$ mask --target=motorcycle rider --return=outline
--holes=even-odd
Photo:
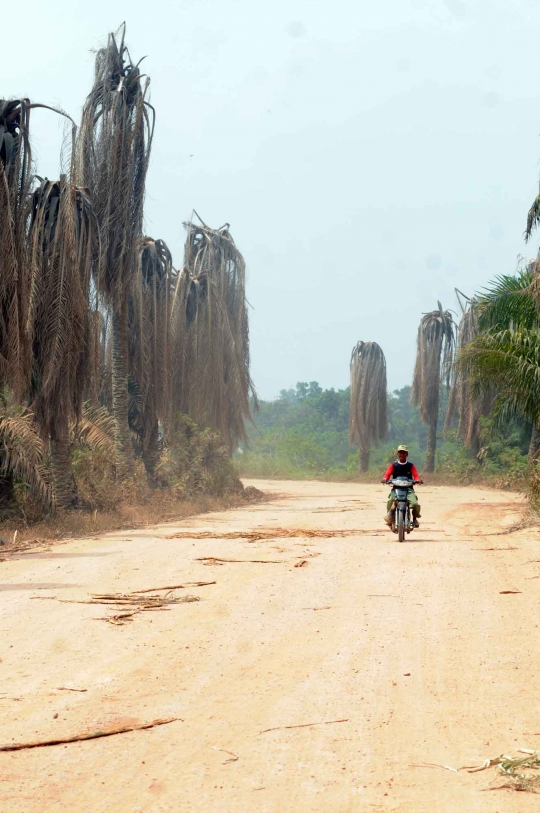
[[[388,466],[383,479],[381,483],[386,484],[392,478],[404,477],[415,482],[422,484],[423,482],[414,464],[408,460],[408,448],[404,445],[399,445],[397,451],[398,460]],[[408,498],[413,520],[413,527],[419,528],[420,508],[417,496],[411,487]],[[396,495],[393,488],[389,496],[387,504],[387,514],[385,517],[385,521],[388,526],[392,527],[395,520],[395,510],[393,506]]]

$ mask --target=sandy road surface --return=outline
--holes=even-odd
[[[45,552],[0,562],[0,744],[62,736],[166,717],[182,720],[150,730],[66,745],[0,754],[0,813],[216,811],[357,811],[526,813],[538,809],[539,797],[524,793],[484,792],[496,775],[493,770],[471,776],[421,764],[465,765],[521,747],[540,747],[540,631],[540,542],[537,530],[500,534],[515,520],[519,497],[487,490],[423,488],[424,523],[403,546],[381,527],[384,487],[349,484],[273,482],[256,485],[281,494],[276,501],[142,531],[112,533],[97,539],[72,541]],[[217,584],[189,590],[202,600],[138,615],[126,626],[114,626],[98,618],[109,614],[106,607],[44,599],[86,600],[92,592],[128,591],[214,578]],[[260,528],[327,529],[327,538],[288,537],[271,540],[166,538],[176,532],[237,532]],[[205,565],[198,557],[275,560],[267,563],[234,562]],[[347,721],[300,728],[285,727],[343,719]],[[332,537],[332,532],[356,530],[352,536]]]

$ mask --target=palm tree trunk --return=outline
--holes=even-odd
[[[116,464],[117,476],[121,478],[126,477],[130,472],[133,466],[134,458],[128,420],[128,341],[127,312],[125,307],[121,309],[114,309],[112,320],[112,338],[113,342],[112,355],[112,403],[115,428],[117,457]]]
[[[59,424],[52,430],[50,436],[51,466],[53,482],[53,490],[55,506],[63,509],[75,506],[77,498],[72,469],[72,461],[68,422],[60,419]]]
[[[428,434],[424,471],[428,473],[433,472],[435,467],[436,438],[437,430],[437,417],[429,423]]]
[[[156,485],[155,476],[155,467],[159,461],[160,455],[159,428],[157,419],[149,420],[149,426],[145,426],[145,436],[143,439],[143,446],[142,457],[150,485]]]
[[[13,473],[9,472],[0,478],[0,512],[5,509],[9,509],[14,504],[15,497]]]
[[[369,468],[370,452],[369,448],[365,449],[361,449],[359,459],[359,468],[362,473],[367,472]]]
[[[533,424],[528,454],[529,460],[532,462],[537,459],[540,451],[540,426],[537,424]]]

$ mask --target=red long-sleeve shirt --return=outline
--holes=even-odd
[[[411,463],[411,479],[416,481],[421,479],[417,469],[416,469],[415,465]],[[393,471],[394,463],[393,463],[388,466],[383,479],[388,480],[393,477]],[[399,461],[397,464],[399,465]]]

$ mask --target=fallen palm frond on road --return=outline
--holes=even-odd
[[[290,725],[280,726],[265,729],[258,733],[262,734],[274,731],[283,730],[287,730],[311,727],[315,726],[324,725],[328,725],[347,722],[349,721],[349,718],[345,718],[341,719],[324,721],[294,725]]]
[[[106,605],[119,611],[121,610],[126,612],[117,612],[111,616],[101,617],[95,620],[104,620],[116,625],[121,625],[132,620],[133,616],[141,612],[150,611],[168,610],[170,605],[184,603],[198,602],[201,598],[189,594],[179,597],[173,595],[174,588],[160,588],[168,590],[165,595],[151,594],[144,590],[128,593],[92,594],[90,599],[59,599],[53,596],[49,597],[34,597],[32,598],[50,599],[65,603],[70,603],[96,605]],[[206,582],[200,584],[211,584],[216,582]]]
[[[158,719],[148,723],[132,725],[115,728],[107,731],[98,731],[80,734],[64,738],[57,738],[46,740],[0,746],[0,752],[23,750],[65,744],[99,738],[103,738],[133,731],[144,730],[178,721],[183,721],[182,718],[174,718]]]
[[[319,529],[291,529],[278,527],[276,528],[262,528],[251,531],[234,531],[223,533],[217,533],[213,531],[191,532],[180,532],[164,537],[168,539],[184,538],[189,539],[245,539],[252,542],[282,538],[295,538],[299,537],[314,538],[340,538],[358,535],[364,535],[370,532],[363,529],[323,530]]]
[[[505,783],[489,789],[494,790],[504,789],[536,793],[540,793],[540,774],[530,772],[540,769],[540,751],[528,749],[517,749],[519,753],[525,754],[525,756],[513,758],[507,755],[502,755],[496,758],[486,760],[482,766],[467,768],[468,773],[473,773],[485,770],[491,767],[497,766],[501,775],[506,779]]]
[[[132,608],[125,612],[116,613],[111,616],[102,617],[95,620],[104,620],[114,625],[122,625],[131,621],[135,615],[145,611],[162,610],[169,610],[168,605],[174,604],[196,602],[200,600],[198,596],[187,595],[179,597],[171,595],[172,590],[163,596],[134,593],[128,594],[93,595],[92,600],[85,603],[114,605],[123,609]]]
[[[133,591],[134,594],[141,594],[152,593],[165,590],[168,591],[179,589],[183,589],[187,587],[198,587],[212,585],[218,583],[214,580],[215,581],[202,581],[188,582],[183,584],[156,588],[151,588],[137,591]]]
[[[213,564],[236,563],[277,563],[281,564],[286,562],[286,560],[261,560],[257,559],[249,560],[241,560],[229,558],[205,557],[198,557],[195,561],[201,561],[205,564]]]
[[[463,771],[470,773],[482,772],[492,767],[498,767],[501,775],[506,779],[505,783],[485,789],[490,791],[506,789],[516,791],[536,793],[540,793],[540,773],[531,773],[531,771],[540,770],[540,751],[528,749],[516,749],[526,756],[514,758],[504,754],[498,757],[486,759],[480,766],[472,766],[468,765],[457,768],[447,765],[436,763],[425,763],[410,766],[422,768],[427,767],[444,769],[456,773]]]

